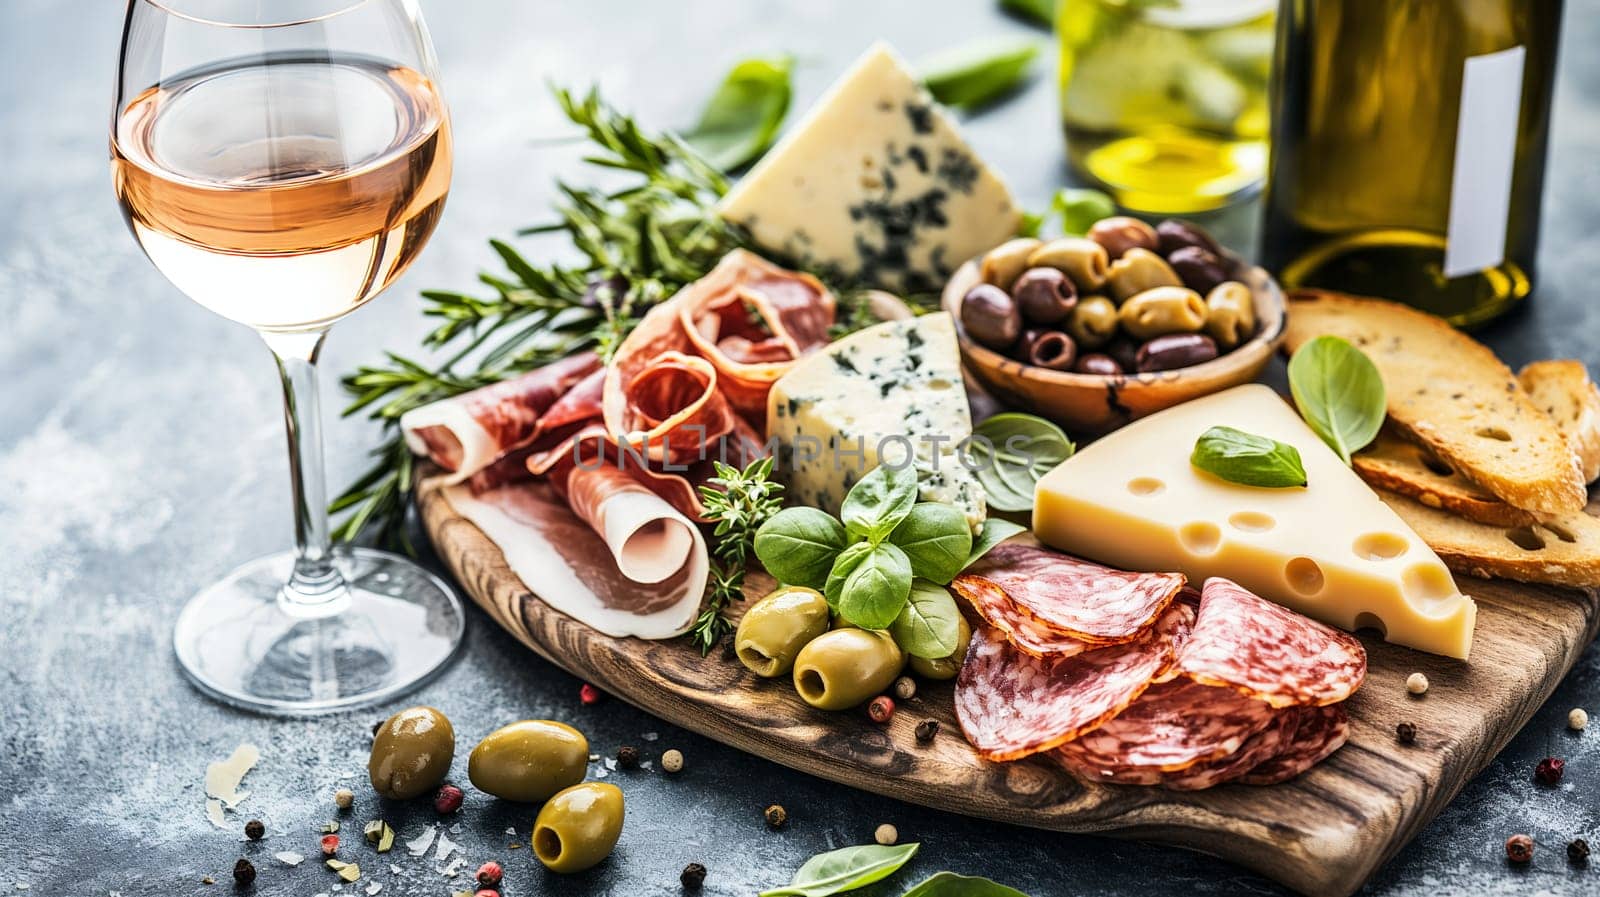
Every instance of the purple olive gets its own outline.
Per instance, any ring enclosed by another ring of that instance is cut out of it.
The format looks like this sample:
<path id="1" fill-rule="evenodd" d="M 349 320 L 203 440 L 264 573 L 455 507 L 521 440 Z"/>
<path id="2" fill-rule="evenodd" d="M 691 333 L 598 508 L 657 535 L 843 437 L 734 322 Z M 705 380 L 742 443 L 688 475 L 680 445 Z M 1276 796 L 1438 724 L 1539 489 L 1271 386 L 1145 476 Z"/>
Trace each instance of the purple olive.
<path id="1" fill-rule="evenodd" d="M 1113 358 L 1108 355 L 1097 353 L 1092 353 L 1079 358 L 1073 368 L 1076 373 L 1106 376 L 1119 376 L 1123 374 L 1123 369 Z"/>
<path id="2" fill-rule="evenodd" d="M 1223 261 L 1215 254 L 1198 246 L 1187 246 L 1175 250 L 1167 259 L 1169 265 L 1187 287 L 1202 295 L 1207 294 L 1218 285 L 1229 279 Z"/>
<path id="3" fill-rule="evenodd" d="M 1207 232 L 1191 222 L 1180 219 L 1165 219 L 1156 225 L 1155 229 L 1158 240 L 1158 252 L 1168 259 L 1175 252 L 1185 247 L 1198 247 L 1220 258 L 1222 252 L 1216 241 Z"/>
<path id="4" fill-rule="evenodd" d="M 1042 325 L 1054 325 L 1064 320 L 1077 303 L 1076 289 L 1072 281 L 1062 272 L 1053 268 L 1038 267 L 1027 270 L 1017 279 L 1012 288 L 1012 294 L 1024 319 L 1030 323 Z"/>
<path id="5" fill-rule="evenodd" d="M 1171 370 L 1199 364 L 1216 358 L 1218 354 L 1216 343 L 1208 336 L 1196 333 L 1174 333 L 1157 337 L 1147 342 L 1138 349 L 1136 369 L 1141 373 Z"/>
<path id="6" fill-rule="evenodd" d="M 1159 240 L 1157 232 L 1148 224 L 1141 220 L 1127 216 L 1113 216 L 1094 223 L 1086 236 L 1106 248 L 1109 259 L 1116 260 L 1131 248 L 1142 248 L 1153 251 L 1157 248 Z"/>
<path id="7" fill-rule="evenodd" d="M 1026 361 L 1032 365 L 1053 370 L 1066 371 L 1072 368 L 1077 355 L 1076 346 L 1071 337 L 1061 331 L 1049 330 L 1037 334 L 1028 344 Z"/>
<path id="8" fill-rule="evenodd" d="M 971 338 L 983 346 L 1004 352 L 1016 342 L 1022 327 L 1021 316 L 1012 297 L 1001 288 L 988 284 L 979 284 L 965 294 L 960 311 L 961 324 Z"/>

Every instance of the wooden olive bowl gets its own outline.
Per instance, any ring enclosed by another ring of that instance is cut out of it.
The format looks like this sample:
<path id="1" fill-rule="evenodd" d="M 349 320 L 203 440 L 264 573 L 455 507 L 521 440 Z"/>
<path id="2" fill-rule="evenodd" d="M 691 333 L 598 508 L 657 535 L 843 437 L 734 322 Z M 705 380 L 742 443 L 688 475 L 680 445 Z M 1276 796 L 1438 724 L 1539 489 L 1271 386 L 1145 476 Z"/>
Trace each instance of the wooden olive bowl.
<path id="1" fill-rule="evenodd" d="M 1110 376 L 1057 371 L 1025 364 L 972 341 L 960 325 L 960 309 L 964 295 L 981 281 L 978 260 L 966 262 L 949 280 L 942 294 L 942 305 L 955 319 L 964 365 L 977 382 L 1002 403 L 1052 420 L 1070 432 L 1093 435 L 1110 431 L 1139 418 L 1195 398 L 1255 380 L 1284 338 L 1287 311 L 1284 296 L 1273 278 L 1259 266 L 1249 266 L 1230 254 L 1226 260 L 1252 292 L 1258 323 L 1257 334 L 1231 351 L 1204 363 L 1175 370 Z"/>

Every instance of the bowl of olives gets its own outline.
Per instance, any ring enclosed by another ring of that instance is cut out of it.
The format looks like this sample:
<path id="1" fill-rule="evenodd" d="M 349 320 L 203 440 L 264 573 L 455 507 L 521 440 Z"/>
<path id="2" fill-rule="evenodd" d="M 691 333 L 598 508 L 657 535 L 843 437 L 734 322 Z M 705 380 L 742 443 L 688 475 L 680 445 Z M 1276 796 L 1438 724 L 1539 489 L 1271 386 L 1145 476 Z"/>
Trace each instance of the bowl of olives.
<path id="1" fill-rule="evenodd" d="M 1085 236 L 1052 239 L 1016 238 L 961 266 L 944 289 L 943 305 L 955 318 L 964 361 L 976 380 L 999 400 L 1050 419 L 1077 433 L 1100 434 L 1167 407 L 1256 379 L 1284 337 L 1286 310 L 1283 294 L 1268 273 L 1228 251 L 1196 224 L 1170 218 L 1153 226 L 1136 218 L 1117 216 L 1097 221 Z"/>

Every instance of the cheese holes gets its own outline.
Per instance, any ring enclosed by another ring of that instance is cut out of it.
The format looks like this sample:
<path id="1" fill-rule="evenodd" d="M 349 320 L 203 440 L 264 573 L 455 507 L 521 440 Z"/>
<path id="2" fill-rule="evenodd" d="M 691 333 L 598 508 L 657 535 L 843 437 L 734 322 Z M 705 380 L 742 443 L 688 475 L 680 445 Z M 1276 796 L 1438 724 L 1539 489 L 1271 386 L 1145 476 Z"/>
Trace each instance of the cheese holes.
<path id="1" fill-rule="evenodd" d="M 1285 566 L 1284 573 L 1289 588 L 1303 596 L 1313 596 L 1322 591 L 1325 585 L 1325 577 L 1321 568 L 1313 559 L 1304 556 L 1291 559 Z"/>
<path id="2" fill-rule="evenodd" d="M 1140 477 L 1129 481 L 1127 485 L 1128 491 L 1135 496 L 1146 497 L 1158 495 L 1165 491 L 1165 483 L 1159 479 L 1148 477 Z"/>
<path id="3" fill-rule="evenodd" d="M 1380 638 L 1387 640 L 1387 628 L 1382 619 L 1372 612 L 1361 612 L 1355 617 L 1353 630 L 1372 630 L 1377 632 Z"/>
<path id="4" fill-rule="evenodd" d="M 1512 435 L 1502 427 L 1482 427 L 1475 431 L 1475 435 L 1481 438 L 1504 442 L 1512 442 Z"/>
<path id="5" fill-rule="evenodd" d="M 1372 561 L 1381 561 L 1400 557 L 1408 550 L 1409 544 L 1402 536 L 1385 532 L 1366 533 L 1357 538 L 1353 545 L 1353 551 L 1361 559 Z"/>
<path id="6" fill-rule="evenodd" d="M 1209 522 L 1194 522 L 1184 525 L 1179 531 L 1179 539 L 1184 548 L 1195 554 L 1212 554 L 1219 548 L 1221 540 L 1221 532 L 1219 527 Z"/>
<path id="7" fill-rule="evenodd" d="M 1274 518 L 1264 513 L 1252 511 L 1237 512 L 1230 516 L 1228 521 L 1231 527 L 1242 532 L 1253 533 L 1260 533 L 1272 530 L 1275 526 L 1276 522 Z"/>
<path id="8" fill-rule="evenodd" d="M 1423 600 L 1441 600 L 1453 597 L 1456 591 L 1454 582 L 1447 570 L 1442 565 L 1423 563 L 1419 563 L 1412 566 L 1403 572 L 1401 580 L 1402 590 L 1408 597 Z"/>
<path id="9" fill-rule="evenodd" d="M 1521 549 L 1528 551 L 1539 551 L 1546 547 L 1546 541 L 1533 526 L 1524 526 L 1505 531 L 1507 539 Z"/>

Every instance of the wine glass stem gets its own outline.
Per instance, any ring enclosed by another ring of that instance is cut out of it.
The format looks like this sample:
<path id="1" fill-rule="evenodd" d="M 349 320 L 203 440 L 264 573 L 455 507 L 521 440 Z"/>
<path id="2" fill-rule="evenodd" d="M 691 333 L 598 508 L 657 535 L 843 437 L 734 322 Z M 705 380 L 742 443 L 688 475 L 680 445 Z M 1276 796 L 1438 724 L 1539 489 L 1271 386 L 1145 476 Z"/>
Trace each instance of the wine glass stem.
<path id="1" fill-rule="evenodd" d="M 328 519 L 317 388 L 316 364 L 326 331 L 300 333 L 262 333 L 262 337 L 275 356 L 283 388 L 286 430 L 295 521 L 296 557 L 292 573 L 280 593 L 279 605 L 286 613 L 306 619 L 336 615 L 350 603 L 347 585 L 333 562 Z"/>

